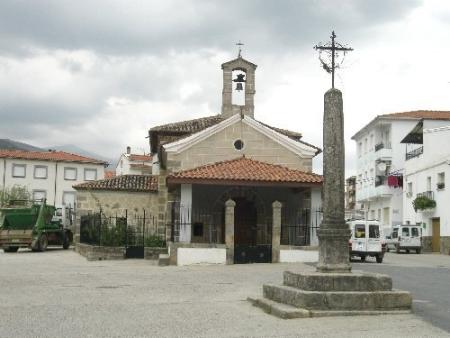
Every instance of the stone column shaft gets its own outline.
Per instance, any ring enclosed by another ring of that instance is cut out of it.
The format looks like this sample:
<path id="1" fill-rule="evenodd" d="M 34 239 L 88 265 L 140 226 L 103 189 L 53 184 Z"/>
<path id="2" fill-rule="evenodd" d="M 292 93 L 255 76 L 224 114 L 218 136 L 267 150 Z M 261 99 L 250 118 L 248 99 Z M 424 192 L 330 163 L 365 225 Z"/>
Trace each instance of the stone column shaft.
<path id="1" fill-rule="evenodd" d="M 236 203 L 230 199 L 225 202 L 225 233 L 226 255 L 226 264 L 234 264 L 234 211 Z"/>
<path id="2" fill-rule="evenodd" d="M 350 237 L 350 231 L 345 222 L 344 209 L 345 161 L 343 108 L 342 93 L 336 89 L 330 89 L 325 93 L 324 102 L 324 117 L 323 144 L 324 148 L 323 163 L 324 184 L 323 219 L 318 233 L 319 241 L 319 261 L 316 269 L 321 272 L 350 272 L 351 268 L 349 260 L 348 241 Z"/>
<path id="3" fill-rule="evenodd" d="M 272 263 L 278 263 L 280 258 L 280 248 L 281 226 L 281 211 L 282 203 L 278 201 L 274 201 L 272 204 L 272 218 L 273 216 L 272 225 Z"/>

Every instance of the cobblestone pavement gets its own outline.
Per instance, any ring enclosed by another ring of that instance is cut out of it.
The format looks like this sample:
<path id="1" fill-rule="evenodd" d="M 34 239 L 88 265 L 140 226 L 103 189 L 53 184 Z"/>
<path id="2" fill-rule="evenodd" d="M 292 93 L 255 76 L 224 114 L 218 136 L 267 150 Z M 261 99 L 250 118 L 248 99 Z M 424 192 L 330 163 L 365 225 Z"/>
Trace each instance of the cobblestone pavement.
<path id="1" fill-rule="evenodd" d="M 324 337 L 352 337 L 449 336 L 446 332 L 439 329 L 413 315 L 372 316 L 283 320 L 268 315 L 246 302 L 247 296 L 261 295 L 261 285 L 266 282 L 280 283 L 282 271 L 288 269 L 293 270 L 312 269 L 304 264 L 264 264 L 221 266 L 159 267 L 142 260 L 88 262 L 73 251 L 51 250 L 44 253 L 35 253 L 20 251 L 16 254 L 0 254 L 0 337 L 251 337 Z"/>

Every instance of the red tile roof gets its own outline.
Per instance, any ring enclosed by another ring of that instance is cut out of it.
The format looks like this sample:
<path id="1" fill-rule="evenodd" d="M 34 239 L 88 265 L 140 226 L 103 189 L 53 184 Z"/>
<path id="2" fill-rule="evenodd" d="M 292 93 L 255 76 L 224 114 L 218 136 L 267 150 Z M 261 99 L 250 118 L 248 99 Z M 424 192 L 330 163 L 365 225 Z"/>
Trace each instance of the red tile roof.
<path id="1" fill-rule="evenodd" d="M 152 160 L 152 156 L 150 155 L 146 155 L 130 154 L 129 156 L 129 160 L 131 161 L 135 161 L 148 162 Z"/>
<path id="2" fill-rule="evenodd" d="M 107 162 L 74 154 L 61 151 L 47 151 L 43 152 L 27 151 L 20 150 L 0 149 L 0 158 L 22 159 L 29 160 L 53 161 L 70 162 L 86 163 L 97 164 L 102 164 L 106 166 Z"/>
<path id="3" fill-rule="evenodd" d="M 397 118 L 408 118 L 419 119 L 442 120 L 450 120 L 450 111 L 442 111 L 422 110 L 416 110 L 418 111 L 400 112 L 396 113 L 392 113 L 380 115 L 380 117 Z"/>
<path id="4" fill-rule="evenodd" d="M 144 192 L 158 192 L 158 177 L 149 175 L 121 175 L 101 180 L 86 182 L 72 186 L 77 190 L 108 190 L 121 191 Z"/>
<path id="5" fill-rule="evenodd" d="M 111 178 L 116 176 L 116 175 L 115 171 L 105 170 L 104 176 L 105 180 L 107 178 Z"/>
<path id="6" fill-rule="evenodd" d="M 287 183 L 295 185 L 320 185 L 323 181 L 323 177 L 319 175 L 291 169 L 278 165 L 271 164 L 255 160 L 248 158 L 242 157 L 233 160 L 225 161 L 206 165 L 192 169 L 179 172 L 169 175 L 167 179 L 168 183 L 199 183 L 202 181 L 211 184 L 219 184 L 226 182 L 236 184 L 256 182 L 265 183 Z"/>

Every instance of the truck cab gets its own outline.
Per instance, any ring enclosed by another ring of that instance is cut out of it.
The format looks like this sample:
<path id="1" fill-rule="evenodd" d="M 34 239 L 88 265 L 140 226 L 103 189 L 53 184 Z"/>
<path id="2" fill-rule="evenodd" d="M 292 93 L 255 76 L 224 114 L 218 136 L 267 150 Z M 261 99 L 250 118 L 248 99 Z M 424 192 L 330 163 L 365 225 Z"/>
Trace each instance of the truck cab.
<path id="1" fill-rule="evenodd" d="M 349 251 L 350 259 L 353 257 L 359 257 L 364 262 L 368 256 L 376 258 L 377 263 L 382 263 L 386 247 L 381 233 L 379 221 L 358 220 L 346 222 L 351 230 L 351 238 L 349 241 Z"/>

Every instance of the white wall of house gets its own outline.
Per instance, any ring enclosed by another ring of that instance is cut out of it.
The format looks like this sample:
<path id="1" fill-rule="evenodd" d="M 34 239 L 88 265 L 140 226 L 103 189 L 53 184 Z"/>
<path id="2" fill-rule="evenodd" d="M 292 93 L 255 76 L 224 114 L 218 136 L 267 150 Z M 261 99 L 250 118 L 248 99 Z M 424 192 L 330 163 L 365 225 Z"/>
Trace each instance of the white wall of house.
<path id="1" fill-rule="evenodd" d="M 440 218 L 440 236 L 450 236 L 450 147 L 450 123 L 447 121 L 424 121 L 423 134 L 423 154 L 406 162 L 405 179 L 405 197 L 403 202 L 404 214 L 404 222 L 409 222 L 412 224 L 420 223 L 423 227 L 423 236 L 432 236 L 432 218 Z M 431 191 L 436 202 L 436 208 L 432 210 L 415 212 L 412 203 L 418 193 L 421 193 Z M 437 183 L 444 183 L 445 187 L 441 189 L 437 188 Z"/>
<path id="2" fill-rule="evenodd" d="M 73 204 L 75 200 L 75 191 L 72 186 L 89 180 L 104 179 L 104 166 L 100 164 L 79 163 L 48 161 L 0 158 L 0 187 L 12 188 L 15 185 L 26 186 L 31 193 L 33 198 L 46 198 L 48 203 L 57 205 L 68 204 Z"/>
<path id="3" fill-rule="evenodd" d="M 150 171 L 153 165 L 153 160 L 151 159 L 148 161 L 135 161 L 131 160 L 130 156 L 134 155 L 130 153 L 125 153 L 123 154 L 122 154 L 116 166 L 115 173 L 116 171 L 116 176 L 125 175 L 139 175 L 143 174 L 143 172 L 142 168 L 133 168 L 132 164 L 145 165 L 149 167 Z"/>
<path id="4" fill-rule="evenodd" d="M 396 172 L 400 173 L 404 173 L 406 145 L 399 142 L 411 131 L 418 122 L 418 120 L 412 120 L 388 119 L 378 118 L 366 126 L 353 137 L 355 141 L 357 149 L 357 167 L 356 202 L 362 204 L 366 214 L 366 218 L 379 220 L 384 228 L 390 227 L 402 223 L 403 213 L 403 189 L 389 187 L 386 180 L 383 184 L 375 185 L 377 175 Z M 391 164 L 382 172 L 379 161 Z M 378 144 L 383 144 L 383 147 L 377 150 L 375 149 Z"/>

